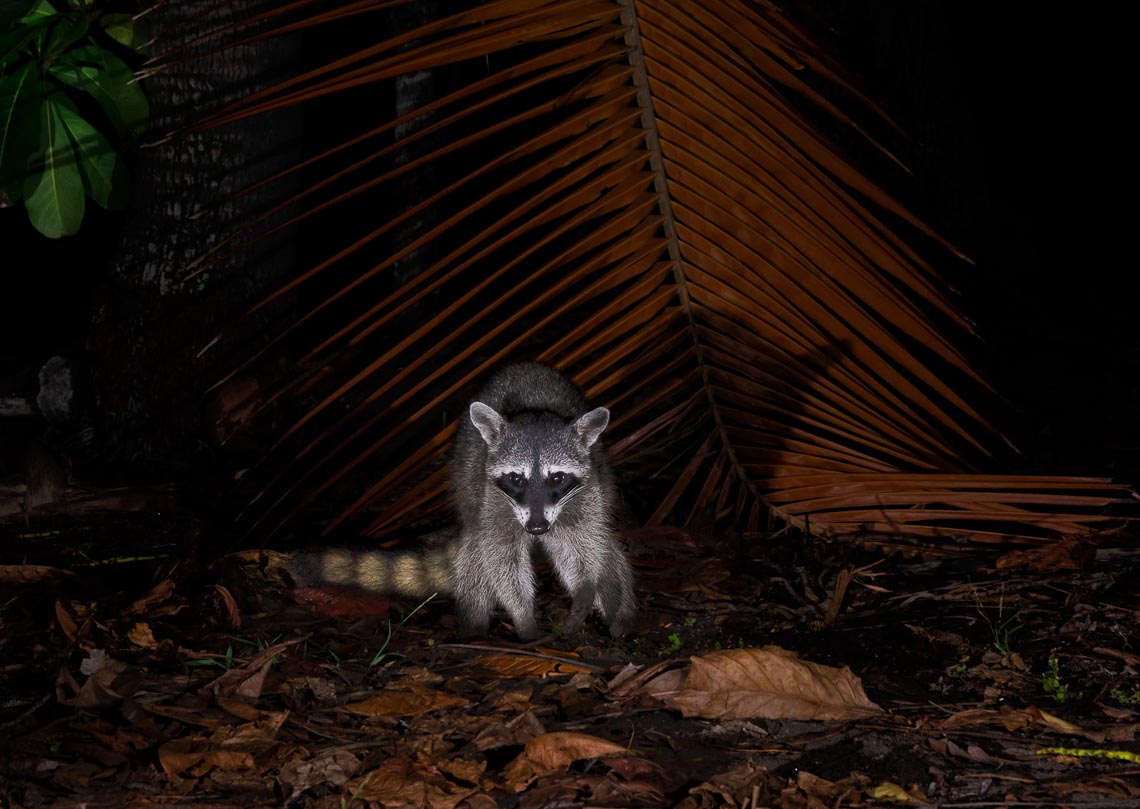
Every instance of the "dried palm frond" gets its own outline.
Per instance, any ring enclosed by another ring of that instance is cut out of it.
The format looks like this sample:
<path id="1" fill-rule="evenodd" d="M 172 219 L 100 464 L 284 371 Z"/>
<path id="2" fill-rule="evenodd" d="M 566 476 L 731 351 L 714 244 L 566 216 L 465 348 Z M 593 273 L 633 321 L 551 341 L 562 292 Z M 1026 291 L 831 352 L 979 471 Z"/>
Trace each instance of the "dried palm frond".
<path id="1" fill-rule="evenodd" d="M 306 412 L 283 431 L 262 467 L 271 471 L 249 513 L 259 529 L 277 528 L 303 509 L 335 502 L 327 530 L 344 525 L 378 536 L 445 511 L 446 477 L 443 460 L 461 403 L 493 365 L 532 356 L 563 369 L 616 414 L 609 438 L 619 469 L 660 484 L 649 520 L 708 520 L 754 532 L 769 513 L 833 534 L 867 531 L 974 539 L 1034 541 L 1106 527 L 1105 509 L 1129 499 L 1129 491 L 1099 479 L 981 475 L 1004 440 L 976 408 L 989 389 L 956 345 L 971 332 L 918 248 L 953 250 L 851 164 L 814 122 L 822 115 L 864 139 L 855 119 L 816 88 L 827 85 L 875 116 L 817 45 L 770 5 L 740 0 L 492 0 L 456 5 L 436 20 L 386 37 L 202 118 L 202 127 L 388 82 L 415 71 L 436 71 L 445 87 L 437 98 L 402 116 L 383 117 L 298 167 L 315 181 L 281 206 L 296 224 L 333 213 L 359 225 L 353 236 L 269 299 L 291 294 L 308 307 L 265 351 L 288 345 L 307 371 L 279 395 L 305 403 Z M 308 27 L 358 17 L 362 25 L 393 2 L 295 4 Z M 262 237 L 257 221 L 218 251 Z M 392 203 L 408 177 L 420 178 L 422 191 Z"/>

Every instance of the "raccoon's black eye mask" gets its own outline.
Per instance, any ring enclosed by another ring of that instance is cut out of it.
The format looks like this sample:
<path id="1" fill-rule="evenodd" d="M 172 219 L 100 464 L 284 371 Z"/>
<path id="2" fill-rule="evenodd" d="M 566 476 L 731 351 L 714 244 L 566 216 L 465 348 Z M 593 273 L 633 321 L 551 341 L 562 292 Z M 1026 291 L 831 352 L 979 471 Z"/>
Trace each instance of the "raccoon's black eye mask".
<path id="1" fill-rule="evenodd" d="M 579 487 L 580 483 L 579 478 L 571 473 L 558 471 L 550 475 L 540 484 L 545 489 L 551 503 L 555 503 Z M 520 473 L 512 472 L 499 475 L 494 481 L 498 488 L 517 502 L 522 503 L 529 488 L 528 479 Z"/>
<path id="2" fill-rule="evenodd" d="M 556 472 L 547 477 L 546 482 L 546 487 L 550 495 L 551 502 L 555 503 L 559 501 L 579 485 L 579 481 L 578 477 L 570 473 Z"/>
<path id="3" fill-rule="evenodd" d="M 504 493 L 516 501 L 521 503 L 524 499 L 527 488 L 527 479 L 522 475 L 516 472 L 500 474 L 495 480 L 497 487 Z"/>

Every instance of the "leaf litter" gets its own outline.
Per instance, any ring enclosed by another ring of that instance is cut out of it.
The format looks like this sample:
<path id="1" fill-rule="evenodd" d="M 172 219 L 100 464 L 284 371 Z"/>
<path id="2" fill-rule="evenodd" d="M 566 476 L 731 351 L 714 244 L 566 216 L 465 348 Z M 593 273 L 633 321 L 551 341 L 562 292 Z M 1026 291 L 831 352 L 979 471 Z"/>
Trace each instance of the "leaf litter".
<path id="1" fill-rule="evenodd" d="M 798 540 L 708 543 L 675 527 L 631 532 L 644 608 L 637 637 L 613 640 L 594 618 L 576 633 L 522 646 L 503 622 L 486 641 L 460 644 L 446 599 L 413 605 L 343 589 L 294 591 L 280 581 L 263 553 L 236 554 L 208 569 L 168 565 L 142 588 L 136 575 L 86 588 L 81 577 L 11 577 L 1 583 L 0 805 L 18 807 L 219 806 L 374 807 L 627 807 L 1020 806 L 1126 807 L 1140 799 L 1140 637 L 1136 636 L 1140 555 L 1117 551 L 1100 555 L 1086 546 L 987 560 L 887 558 L 851 544 Z M 543 626 L 557 626 L 569 605 L 546 587 L 540 605 Z"/>

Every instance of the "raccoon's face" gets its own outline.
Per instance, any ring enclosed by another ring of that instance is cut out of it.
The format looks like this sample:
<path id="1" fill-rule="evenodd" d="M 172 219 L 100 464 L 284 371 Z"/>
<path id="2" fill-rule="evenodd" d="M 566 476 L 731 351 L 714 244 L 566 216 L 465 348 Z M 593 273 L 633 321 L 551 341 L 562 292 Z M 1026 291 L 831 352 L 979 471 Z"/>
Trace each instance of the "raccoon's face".
<path id="1" fill-rule="evenodd" d="M 470 418 L 488 446 L 487 473 L 495 489 L 510 505 L 517 520 L 527 533 L 537 537 L 547 532 L 568 504 L 584 491 L 592 473 L 591 448 L 608 424 L 609 410 L 598 407 L 568 424 L 551 417 L 525 418 L 508 421 L 487 405 L 476 401 L 470 407 Z"/>

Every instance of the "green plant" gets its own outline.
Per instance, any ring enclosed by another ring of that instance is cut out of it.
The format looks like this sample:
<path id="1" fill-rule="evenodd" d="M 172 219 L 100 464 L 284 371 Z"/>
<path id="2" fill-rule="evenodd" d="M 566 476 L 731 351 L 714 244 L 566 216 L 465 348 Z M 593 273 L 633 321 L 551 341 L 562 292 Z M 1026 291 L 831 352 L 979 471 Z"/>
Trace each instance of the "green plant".
<path id="1" fill-rule="evenodd" d="M 1004 589 L 999 597 L 996 620 L 991 620 L 975 595 L 978 610 L 991 632 L 993 646 L 1002 657 L 1008 656 L 1012 651 L 1012 637 L 1025 626 L 1021 623 L 1016 623 L 1020 611 L 1016 611 L 1006 619 L 1005 615 L 1004 594 Z"/>
<path id="2" fill-rule="evenodd" d="M 1070 699 L 1079 699 L 1084 695 L 1080 692 L 1075 692 L 1070 695 L 1069 686 L 1061 681 L 1058 658 L 1052 656 L 1048 658 L 1046 671 L 1042 676 L 1042 686 L 1045 692 L 1051 695 L 1057 703 L 1064 703 Z"/>
<path id="3" fill-rule="evenodd" d="M 393 629 L 389 619 L 388 624 L 387 636 L 381 647 L 376 653 L 368 664 L 368 668 L 373 668 L 383 662 L 387 657 L 398 656 L 403 656 L 403 653 L 393 652 L 386 652 L 387 648 L 390 643 L 393 636 Z M 403 626 L 414 614 L 435 598 L 437 594 L 434 593 L 424 600 L 411 611 L 400 621 L 399 626 Z"/>
<path id="4" fill-rule="evenodd" d="M 186 665 L 192 667 L 208 667 L 213 666 L 227 670 L 232 668 L 234 661 L 233 646 L 229 645 L 224 658 L 220 659 L 213 657 L 200 658 L 186 661 Z"/>
<path id="5" fill-rule="evenodd" d="M 107 210 L 122 206 L 129 181 L 120 149 L 137 137 L 148 123 L 149 105 L 128 64 L 115 52 L 139 53 L 148 37 L 141 22 L 130 15 L 136 4 L 122 0 L 6 0 L 0 7 L 0 138 L 0 208 L 23 201 L 33 226 L 47 237 L 56 238 L 77 233 L 83 218 L 87 196 Z"/>
<path id="6" fill-rule="evenodd" d="M 1109 690 L 1109 695 L 1119 703 L 1123 705 L 1133 706 L 1140 705 L 1140 685 L 1133 688 L 1131 692 L 1121 688 L 1114 687 Z"/>
<path id="7" fill-rule="evenodd" d="M 678 633 L 670 633 L 667 637 L 670 645 L 667 647 L 659 651 L 659 656 L 665 656 L 679 652 L 682 645 L 680 637 Z"/>

